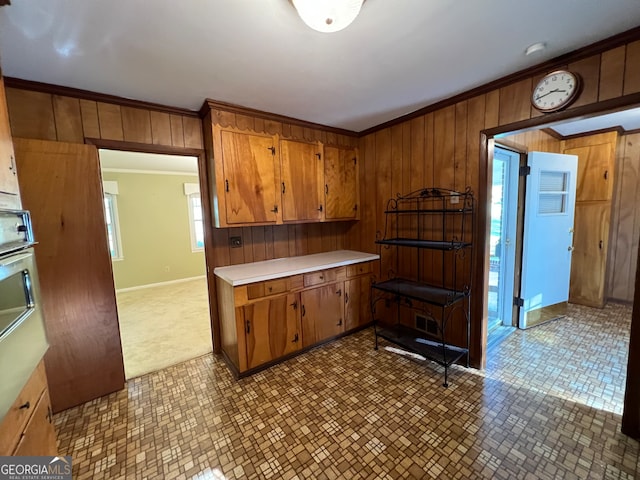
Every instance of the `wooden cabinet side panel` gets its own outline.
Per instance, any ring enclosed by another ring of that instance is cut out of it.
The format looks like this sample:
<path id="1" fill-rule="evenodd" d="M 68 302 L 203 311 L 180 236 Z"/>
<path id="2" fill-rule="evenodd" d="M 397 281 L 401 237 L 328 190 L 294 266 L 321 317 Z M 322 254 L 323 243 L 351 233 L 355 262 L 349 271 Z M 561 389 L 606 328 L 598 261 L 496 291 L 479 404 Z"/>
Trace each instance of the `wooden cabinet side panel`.
<path id="1" fill-rule="evenodd" d="M 300 221 L 307 220 L 316 221 L 322 218 L 323 206 L 324 201 L 320 186 L 322 177 L 322 163 L 318 144 L 307 143 L 288 140 L 280 140 L 280 154 L 282 183 L 281 187 L 282 199 L 283 221 Z"/>
<path id="2" fill-rule="evenodd" d="M 3 77 L 0 77 L 0 192 L 6 193 L 12 195 L 17 195 L 19 192 L 18 182 L 16 172 L 14 152 L 12 137 L 6 100 L 6 96 Z"/>
<path id="3" fill-rule="evenodd" d="M 218 309 L 220 325 L 220 344 L 222 349 L 230 361 L 239 369 L 240 365 L 238 350 L 239 337 L 236 322 L 236 311 L 243 311 L 235 306 L 234 288 L 228 283 L 216 276 L 216 287 L 218 299 Z M 244 344 L 244 335 L 241 340 Z"/>
<path id="4" fill-rule="evenodd" d="M 569 301 L 573 303 L 595 307 L 604 307 L 604 298 L 611 206 L 610 202 L 578 202 L 575 209 L 574 232 L 574 248 L 572 255 Z"/>

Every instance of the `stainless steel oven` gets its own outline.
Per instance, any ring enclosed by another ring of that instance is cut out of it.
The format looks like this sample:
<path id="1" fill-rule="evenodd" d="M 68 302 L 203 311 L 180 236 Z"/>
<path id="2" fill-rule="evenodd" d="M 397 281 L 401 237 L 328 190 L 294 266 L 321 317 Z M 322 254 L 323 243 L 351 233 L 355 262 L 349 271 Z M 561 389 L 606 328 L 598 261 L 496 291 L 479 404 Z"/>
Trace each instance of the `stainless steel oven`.
<path id="1" fill-rule="evenodd" d="M 6 413 L 44 354 L 48 346 L 45 331 L 40 302 L 38 278 L 34 255 L 34 242 L 29 213 L 25 211 L 14 211 L 0 210 L 0 421 Z"/>

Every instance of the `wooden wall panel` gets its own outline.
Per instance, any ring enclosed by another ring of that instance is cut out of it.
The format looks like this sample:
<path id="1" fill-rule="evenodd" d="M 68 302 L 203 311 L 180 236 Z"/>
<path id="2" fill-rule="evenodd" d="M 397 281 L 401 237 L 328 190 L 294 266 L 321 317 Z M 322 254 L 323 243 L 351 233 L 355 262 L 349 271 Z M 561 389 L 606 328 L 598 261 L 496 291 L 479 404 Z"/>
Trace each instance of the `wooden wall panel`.
<path id="1" fill-rule="evenodd" d="M 183 116 L 182 118 L 183 126 L 184 144 L 185 148 L 194 148 L 198 149 L 202 148 L 203 143 L 202 130 L 202 123 L 200 118 Z"/>
<path id="2" fill-rule="evenodd" d="M 52 95 L 46 93 L 20 90 L 11 88 L 6 88 L 7 103 L 10 117 L 12 135 L 16 137 L 29 138 L 47 140 L 56 140 L 56 136 L 55 117 L 53 108 Z"/>
<path id="3" fill-rule="evenodd" d="M 599 97 L 600 101 L 611 99 L 622 95 L 625 64 L 626 49 L 624 45 L 605 52 L 601 56 L 600 74 Z"/>
<path id="4" fill-rule="evenodd" d="M 94 101 L 80 99 L 80 105 L 83 130 L 84 136 L 90 138 L 100 138 L 100 128 L 97 109 L 97 103 Z"/>
<path id="5" fill-rule="evenodd" d="M 597 101 L 598 97 L 600 70 L 600 66 L 601 60 L 600 55 L 595 55 L 567 65 L 569 70 L 578 74 L 582 80 L 582 91 L 578 99 L 572 104 L 572 108 L 593 103 Z"/>
<path id="6" fill-rule="evenodd" d="M 172 146 L 179 147 L 185 147 L 184 138 L 184 132 L 183 128 L 182 117 L 178 115 L 171 114 L 170 117 L 171 132 L 172 140 Z"/>
<path id="7" fill-rule="evenodd" d="M 124 139 L 123 126 L 121 112 L 121 107 L 118 105 L 97 102 L 98 113 L 98 117 L 100 129 L 100 138 L 110 140 L 123 141 Z"/>
<path id="8" fill-rule="evenodd" d="M 84 137 L 80 105 L 80 101 L 74 98 L 55 95 L 53 97 L 53 105 L 57 139 L 59 141 L 75 143 L 83 143 Z"/>
<path id="9" fill-rule="evenodd" d="M 150 113 L 148 110 L 123 106 L 121 109 L 123 136 L 125 141 L 139 143 L 152 144 L 152 133 Z"/>
<path id="10" fill-rule="evenodd" d="M 640 40 L 627 44 L 626 53 L 624 84 L 623 92 L 625 95 L 637 92 L 640 92 Z"/>
<path id="11" fill-rule="evenodd" d="M 499 125 L 503 125 L 530 118 L 531 109 L 531 105 L 530 101 L 532 89 L 532 79 L 526 79 L 500 89 L 499 98 L 500 105 L 499 112 Z"/>
<path id="12" fill-rule="evenodd" d="M 151 129 L 152 143 L 157 145 L 172 146 L 171 131 L 171 126 L 170 115 L 165 112 L 159 112 L 151 111 L 150 114 Z"/>

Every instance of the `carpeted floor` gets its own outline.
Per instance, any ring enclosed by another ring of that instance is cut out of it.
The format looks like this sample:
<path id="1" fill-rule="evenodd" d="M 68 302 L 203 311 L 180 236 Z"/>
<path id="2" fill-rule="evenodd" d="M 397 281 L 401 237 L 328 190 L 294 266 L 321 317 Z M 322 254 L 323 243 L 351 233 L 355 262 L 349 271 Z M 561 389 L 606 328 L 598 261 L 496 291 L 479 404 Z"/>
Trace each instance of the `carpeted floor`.
<path id="1" fill-rule="evenodd" d="M 202 278 L 181 283 L 117 293 L 118 312 L 122 342 L 126 378 L 130 379 L 148 373 L 212 352 L 212 344 L 206 279 Z"/>

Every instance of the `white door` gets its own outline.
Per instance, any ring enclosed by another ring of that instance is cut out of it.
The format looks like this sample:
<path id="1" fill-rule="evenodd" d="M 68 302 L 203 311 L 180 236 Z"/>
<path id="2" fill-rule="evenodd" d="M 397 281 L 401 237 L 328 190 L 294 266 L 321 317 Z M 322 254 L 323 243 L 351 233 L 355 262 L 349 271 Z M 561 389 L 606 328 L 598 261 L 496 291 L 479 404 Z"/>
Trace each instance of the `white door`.
<path id="1" fill-rule="evenodd" d="M 565 314 L 568 299 L 571 264 L 577 173 L 577 156 L 535 152 L 528 154 L 528 163 L 530 170 L 526 183 L 521 292 L 520 298 L 522 302 L 519 317 L 519 328 L 526 328 Z"/>

